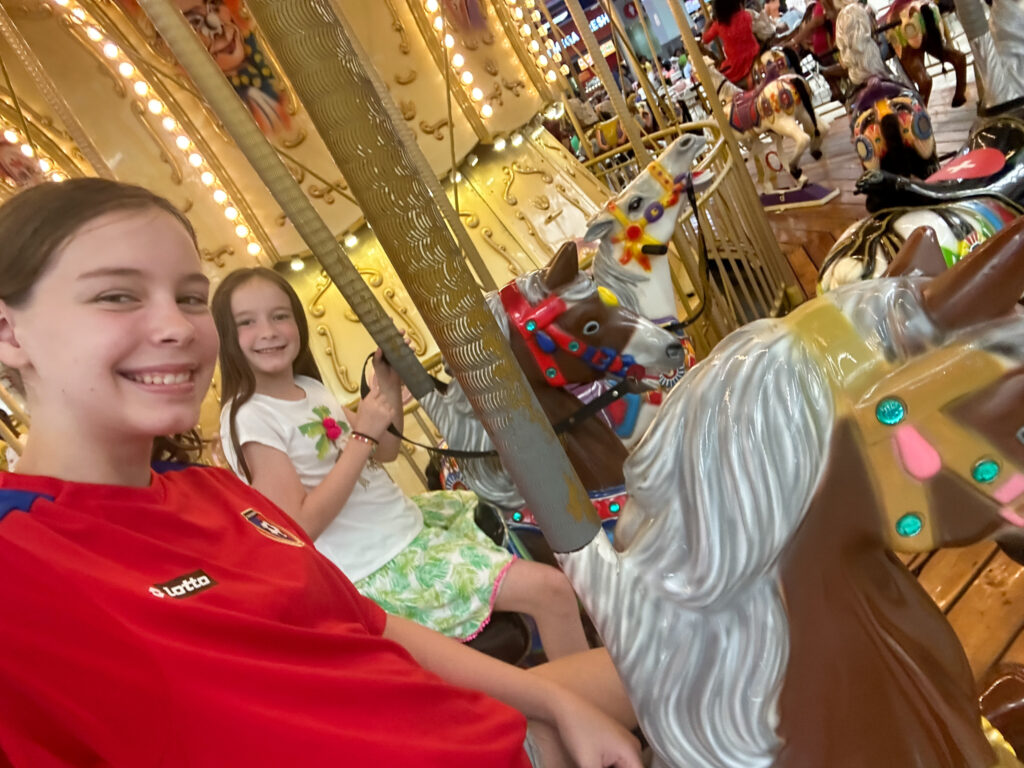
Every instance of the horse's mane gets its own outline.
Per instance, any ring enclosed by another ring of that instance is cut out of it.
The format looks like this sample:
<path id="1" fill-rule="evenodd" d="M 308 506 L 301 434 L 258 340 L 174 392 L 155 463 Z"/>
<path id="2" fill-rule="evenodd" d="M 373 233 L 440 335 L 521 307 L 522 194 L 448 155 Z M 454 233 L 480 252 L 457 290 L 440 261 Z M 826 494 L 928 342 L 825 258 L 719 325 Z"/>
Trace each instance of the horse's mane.
<path id="1" fill-rule="evenodd" d="M 635 274 L 621 267 L 614 253 L 614 245 L 609 234 L 600 238 L 597 252 L 594 258 L 592 270 L 597 284 L 604 286 L 615 293 L 622 306 L 639 314 L 643 314 L 635 286 L 645 283 L 647 279 L 643 275 Z"/>
<path id="2" fill-rule="evenodd" d="M 787 321 L 761 320 L 734 331 L 670 392 L 658 417 L 624 466 L 630 497 L 623 524 L 636 532 L 617 566 L 609 565 L 604 545 L 564 559 L 567 570 L 603 593 L 600 603 L 588 605 L 629 687 L 643 690 L 638 712 L 652 743 L 680 745 L 679 751 L 660 756 L 671 765 L 772 766 L 779 750 L 777 704 L 788 662 L 789 632 L 777 563 L 808 509 L 826 466 L 842 383 L 834 379 L 813 342 L 798 335 Z M 835 304 L 880 359 L 900 362 L 921 353 L 942 339 L 922 308 L 914 278 L 897 278 L 845 286 L 820 300 Z M 1019 322 L 985 343 L 999 347 L 1009 337 L 1020 348 L 1024 341 Z"/>

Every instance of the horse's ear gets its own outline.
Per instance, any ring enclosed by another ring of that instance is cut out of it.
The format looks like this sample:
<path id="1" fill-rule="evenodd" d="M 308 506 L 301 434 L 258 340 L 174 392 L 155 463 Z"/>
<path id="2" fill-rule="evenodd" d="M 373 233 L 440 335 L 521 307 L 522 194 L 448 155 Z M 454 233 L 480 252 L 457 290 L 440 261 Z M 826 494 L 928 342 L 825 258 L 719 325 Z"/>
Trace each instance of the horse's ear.
<path id="1" fill-rule="evenodd" d="M 918 274 L 930 277 L 934 277 L 946 271 L 947 265 L 935 232 L 930 226 L 920 226 L 911 233 L 884 273 L 883 277 L 894 277 L 903 275 Z"/>
<path id="2" fill-rule="evenodd" d="M 586 231 L 583 236 L 583 241 L 601 241 L 609 235 L 616 225 L 615 219 L 606 211 L 602 211 L 590 222 Z"/>
<path id="3" fill-rule="evenodd" d="M 553 292 L 573 281 L 579 272 L 578 251 L 574 241 L 567 241 L 559 249 L 547 268 L 544 277 L 544 285 Z"/>
<path id="4" fill-rule="evenodd" d="M 1008 314 L 1024 292 L 1024 218 L 1018 218 L 994 236 L 983 243 L 952 268 L 932 279 L 924 289 L 923 302 L 925 309 L 936 325 L 948 331 L 995 319 Z"/>

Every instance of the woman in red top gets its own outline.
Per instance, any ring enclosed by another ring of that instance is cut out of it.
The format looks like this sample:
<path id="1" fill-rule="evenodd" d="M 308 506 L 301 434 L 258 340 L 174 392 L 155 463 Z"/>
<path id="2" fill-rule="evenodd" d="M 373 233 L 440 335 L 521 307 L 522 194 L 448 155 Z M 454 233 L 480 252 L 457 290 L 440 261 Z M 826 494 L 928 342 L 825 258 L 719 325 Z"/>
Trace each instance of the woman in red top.
<path id="1" fill-rule="evenodd" d="M 753 32 L 751 15 L 744 9 L 742 0 L 713 0 L 712 5 L 715 19 L 703 33 L 702 42 L 706 45 L 716 38 L 721 40 L 725 58 L 719 70 L 732 82 L 746 89 L 752 87 L 751 68 L 761 48 Z"/>

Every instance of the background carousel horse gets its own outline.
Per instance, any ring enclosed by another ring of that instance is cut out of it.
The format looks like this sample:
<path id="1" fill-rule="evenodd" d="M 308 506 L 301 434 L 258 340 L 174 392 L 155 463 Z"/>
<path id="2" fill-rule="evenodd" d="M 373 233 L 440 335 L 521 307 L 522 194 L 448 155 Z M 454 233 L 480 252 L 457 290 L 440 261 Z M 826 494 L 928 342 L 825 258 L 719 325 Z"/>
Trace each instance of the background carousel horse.
<path id="1" fill-rule="evenodd" d="M 765 188 L 765 149 L 760 139 L 761 133 L 771 133 L 777 155 L 783 158 L 783 137 L 791 138 L 795 145 L 791 154 L 786 157 L 785 164 L 792 177 L 799 182 L 803 181 L 799 163 L 805 151 L 810 147 L 812 158 L 821 158 L 822 133 L 819 127 L 807 83 L 798 75 L 783 75 L 763 83 L 750 91 L 744 91 L 730 82 L 714 66 L 709 58 L 708 65 L 716 91 L 729 117 L 730 124 L 741 141 L 754 158 L 759 185 Z"/>
<path id="2" fill-rule="evenodd" d="M 956 86 L 952 102 L 953 108 L 966 103 L 966 56 L 952 47 L 937 5 L 919 0 L 897 0 L 889 8 L 885 20 L 887 25 L 895 25 L 886 33 L 906 73 L 914 83 L 927 105 L 932 87 L 932 78 L 927 72 L 924 59 L 926 53 L 945 63 L 952 64 L 955 73 Z"/>
<path id="3" fill-rule="evenodd" d="M 583 403 L 563 388 L 569 382 L 584 383 L 607 377 L 641 376 L 675 369 L 683 363 L 683 347 L 675 336 L 619 305 L 613 295 L 599 288 L 589 276 L 579 271 L 577 247 L 571 242 L 564 244 L 548 268 L 521 275 L 498 292 L 489 294 L 486 299 L 500 326 L 508 333 L 511 347 L 545 413 L 554 425 L 576 413 Z M 622 485 L 622 464 L 627 453 L 621 441 L 604 422 L 591 418 L 576 423 L 561 435 L 567 455 L 585 487 L 593 490 Z M 429 394 L 420 401 L 451 449 L 465 451 L 491 451 L 494 447 L 457 380 L 452 380 L 444 391 Z M 519 509 L 525 504 L 498 458 L 459 458 L 460 469 L 465 485 L 491 504 L 507 509 Z"/>
<path id="4" fill-rule="evenodd" d="M 872 75 L 852 96 L 849 104 L 851 136 L 864 171 L 882 170 L 904 177 L 915 176 L 923 180 L 938 170 L 939 166 L 933 129 L 925 104 L 918 93 L 908 86 Z M 869 210 L 876 209 L 870 203 Z"/>
<path id="5" fill-rule="evenodd" d="M 943 614 L 892 551 L 922 551 L 992 538 L 1018 541 L 1024 521 L 1024 446 L 1018 436 L 1024 420 L 1024 316 L 1008 314 L 1024 288 L 1024 225 L 988 242 L 983 252 L 934 279 L 895 278 L 854 285 L 807 303 L 783 319 L 755 321 L 732 333 L 670 393 L 655 423 L 626 463 L 629 502 L 616 529 L 614 546 L 602 534 L 560 560 L 611 653 L 660 766 L 696 768 L 798 768 L 836 766 L 1020 767 L 996 734 L 987 739 L 966 656 Z"/>
<path id="6" fill-rule="evenodd" d="M 953 265 L 984 241 L 993 236 L 1021 215 L 1024 210 L 1016 204 L 1000 197 L 979 195 L 958 201 L 933 203 L 930 207 L 904 207 L 884 209 L 850 226 L 840 236 L 825 258 L 819 271 L 818 293 L 825 293 L 846 284 L 879 277 L 886 271 L 908 237 L 919 227 L 929 227 L 935 232 L 946 265 Z"/>

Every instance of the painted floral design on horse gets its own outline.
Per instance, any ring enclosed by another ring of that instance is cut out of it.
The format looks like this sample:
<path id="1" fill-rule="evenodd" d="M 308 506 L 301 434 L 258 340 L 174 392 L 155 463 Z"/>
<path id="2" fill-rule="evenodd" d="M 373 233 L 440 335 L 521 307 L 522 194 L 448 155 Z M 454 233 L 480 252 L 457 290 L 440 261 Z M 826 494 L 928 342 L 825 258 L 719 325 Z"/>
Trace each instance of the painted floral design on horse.
<path id="1" fill-rule="evenodd" d="M 902 84 L 872 76 L 851 100 L 850 119 L 852 139 L 863 168 L 867 171 L 882 170 L 903 176 L 915 176 L 923 180 L 938 169 L 935 139 L 930 117 L 924 102 L 916 91 Z"/>

